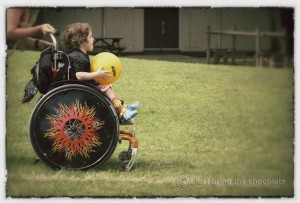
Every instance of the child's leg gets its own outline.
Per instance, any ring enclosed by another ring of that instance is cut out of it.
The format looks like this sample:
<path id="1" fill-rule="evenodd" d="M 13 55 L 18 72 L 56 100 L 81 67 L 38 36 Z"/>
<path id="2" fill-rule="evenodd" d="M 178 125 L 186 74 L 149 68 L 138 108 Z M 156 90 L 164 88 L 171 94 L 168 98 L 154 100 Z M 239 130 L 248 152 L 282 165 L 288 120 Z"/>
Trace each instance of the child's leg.
<path id="1" fill-rule="evenodd" d="M 121 105 L 125 108 L 132 111 L 136 110 L 140 105 L 140 103 L 139 102 L 135 102 L 131 104 L 127 105 L 129 104 L 127 104 L 122 100 L 118 99 L 118 96 L 117 98 L 116 94 L 112 88 L 111 86 L 109 89 L 108 88 L 106 92 L 105 92 L 108 97 L 109 97 L 111 102 L 114 103 L 115 100 L 116 102 L 116 98 L 121 101 Z"/>
<path id="2" fill-rule="evenodd" d="M 117 97 L 114 91 L 113 90 L 111 85 L 99 85 L 99 89 L 106 94 L 108 98 L 109 98 L 111 102 L 114 102 L 112 101 L 116 99 L 114 98 L 118 98 Z"/>
<path id="3" fill-rule="evenodd" d="M 121 101 L 117 96 L 113 89 L 112 89 L 111 85 L 100 85 L 99 88 L 101 91 L 105 93 L 110 100 L 113 105 L 118 113 L 120 118 L 122 118 L 125 122 L 131 120 L 135 115 L 136 117 L 137 113 L 134 109 L 133 111 L 129 110 L 123 106 Z"/>

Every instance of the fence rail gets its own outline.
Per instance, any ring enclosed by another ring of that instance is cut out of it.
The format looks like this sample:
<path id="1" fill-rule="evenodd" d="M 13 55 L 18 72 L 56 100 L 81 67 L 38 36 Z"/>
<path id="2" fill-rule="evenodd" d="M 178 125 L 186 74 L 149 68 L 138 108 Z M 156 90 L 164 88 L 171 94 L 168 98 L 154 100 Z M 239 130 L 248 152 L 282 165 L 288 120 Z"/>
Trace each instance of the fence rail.
<path id="1" fill-rule="evenodd" d="M 287 63 L 286 44 L 286 37 L 287 37 L 285 29 L 280 32 L 277 32 L 261 31 L 259 27 L 257 27 L 255 31 L 242 31 L 236 30 L 236 29 L 235 25 L 231 30 L 221 31 L 217 31 L 211 30 L 211 26 L 207 26 L 207 42 L 206 59 L 206 63 L 210 64 L 210 57 L 212 49 L 211 48 L 211 35 L 225 35 L 232 36 L 232 41 L 230 49 L 230 53 L 227 54 L 231 55 L 231 57 L 233 65 L 235 62 L 235 56 L 237 56 L 240 51 L 236 51 L 236 37 L 245 36 L 251 37 L 255 37 L 255 56 L 256 66 L 261 66 L 262 64 L 262 58 L 269 54 L 269 57 L 271 57 L 271 53 L 262 53 L 261 50 L 261 38 L 264 37 L 275 37 L 280 38 L 281 46 L 281 54 L 284 58 L 284 62 L 283 62 L 286 67 Z M 223 54 L 224 53 L 224 49 L 222 49 Z"/>

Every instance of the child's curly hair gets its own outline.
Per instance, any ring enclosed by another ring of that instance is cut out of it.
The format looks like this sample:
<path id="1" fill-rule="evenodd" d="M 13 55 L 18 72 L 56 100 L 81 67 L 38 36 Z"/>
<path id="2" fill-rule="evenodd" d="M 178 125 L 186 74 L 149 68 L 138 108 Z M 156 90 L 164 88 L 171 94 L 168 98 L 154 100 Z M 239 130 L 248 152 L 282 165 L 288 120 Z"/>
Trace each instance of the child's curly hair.
<path id="1" fill-rule="evenodd" d="M 87 23 L 73 23 L 69 25 L 68 25 L 65 30 L 62 36 L 62 39 L 67 50 L 70 51 L 75 50 L 73 49 L 79 48 L 82 43 L 86 41 L 89 33 L 92 29 L 92 27 Z"/>

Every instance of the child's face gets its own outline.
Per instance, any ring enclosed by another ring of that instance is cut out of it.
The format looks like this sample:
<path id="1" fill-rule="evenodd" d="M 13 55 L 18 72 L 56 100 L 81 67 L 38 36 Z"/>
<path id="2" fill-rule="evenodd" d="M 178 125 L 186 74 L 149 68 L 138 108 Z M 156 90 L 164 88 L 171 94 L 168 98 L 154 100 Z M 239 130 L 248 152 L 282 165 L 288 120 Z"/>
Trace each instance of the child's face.
<path id="1" fill-rule="evenodd" d="M 94 49 L 93 45 L 94 39 L 92 33 L 92 31 L 90 31 L 88 37 L 87 36 L 87 41 L 86 41 L 82 43 L 81 48 L 85 50 L 86 51 L 93 51 L 93 47 Z"/>

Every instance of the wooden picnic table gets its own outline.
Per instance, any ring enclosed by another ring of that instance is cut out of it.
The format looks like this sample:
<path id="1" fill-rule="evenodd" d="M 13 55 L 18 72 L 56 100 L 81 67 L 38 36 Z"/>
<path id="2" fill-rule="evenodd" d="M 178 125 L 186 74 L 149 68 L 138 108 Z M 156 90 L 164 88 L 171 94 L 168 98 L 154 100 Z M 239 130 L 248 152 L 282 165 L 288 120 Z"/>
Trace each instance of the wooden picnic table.
<path id="1" fill-rule="evenodd" d="M 108 50 L 113 53 L 116 52 L 119 56 L 123 50 L 124 51 L 126 48 L 124 47 L 120 47 L 120 41 L 125 38 L 119 38 L 115 37 L 111 38 L 107 37 L 95 37 L 94 40 L 94 48 L 99 48 L 104 50 Z"/>

